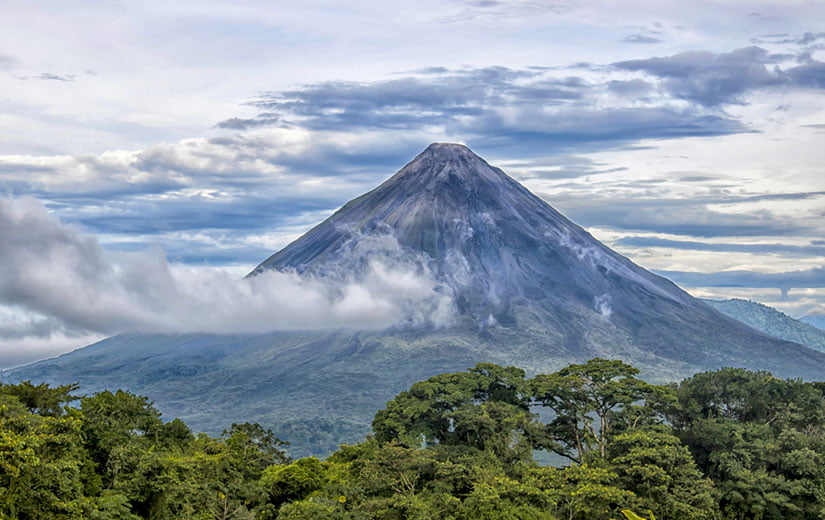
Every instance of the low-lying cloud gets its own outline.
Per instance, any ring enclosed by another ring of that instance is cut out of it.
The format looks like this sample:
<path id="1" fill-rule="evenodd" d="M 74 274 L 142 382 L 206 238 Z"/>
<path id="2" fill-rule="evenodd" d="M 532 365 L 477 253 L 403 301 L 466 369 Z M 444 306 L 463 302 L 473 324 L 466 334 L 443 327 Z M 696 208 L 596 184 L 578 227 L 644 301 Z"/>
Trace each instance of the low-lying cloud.
<path id="1" fill-rule="evenodd" d="M 165 332 L 256 333 L 278 330 L 333 328 L 378 329 L 397 326 L 447 325 L 452 318 L 451 294 L 431 277 L 424 263 L 397 261 L 385 256 L 368 262 L 358 275 L 333 277 L 301 276 L 295 273 L 270 271 L 243 280 L 223 269 L 170 265 L 161 249 L 110 256 L 102 250 L 96 239 L 60 222 L 36 199 L 0 200 L 0 304 L 22 310 L 39 318 L 23 318 L 12 327 L 7 319 L 0 331 L 5 337 L 42 336 L 57 330 L 78 333 Z"/>

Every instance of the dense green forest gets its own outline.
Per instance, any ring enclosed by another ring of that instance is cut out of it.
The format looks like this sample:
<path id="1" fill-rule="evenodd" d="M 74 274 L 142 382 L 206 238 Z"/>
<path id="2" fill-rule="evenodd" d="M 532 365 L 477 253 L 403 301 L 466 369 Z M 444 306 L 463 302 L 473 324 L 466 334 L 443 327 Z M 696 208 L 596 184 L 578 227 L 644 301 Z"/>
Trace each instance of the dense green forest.
<path id="1" fill-rule="evenodd" d="M 435 376 L 398 395 L 374 416 L 372 435 L 359 444 L 342 446 L 324 461 L 313 457 L 290 460 L 285 443 L 258 424 L 233 424 L 218 438 L 193 434 L 181 420 L 164 422 L 148 400 L 122 391 L 76 397 L 77 385 L 53 387 L 28 383 L 0 385 L 0 519 L 442 519 L 622 519 L 622 509 L 659 519 L 819 519 L 825 517 L 825 384 L 776 379 L 766 372 L 727 369 L 697 374 L 678 385 L 658 386 L 637 379 L 638 370 L 619 361 L 597 359 L 528 379 L 521 369 L 481 363 L 468 371 Z M 567 462 L 557 466 L 539 465 L 535 457 L 551 453 Z"/>

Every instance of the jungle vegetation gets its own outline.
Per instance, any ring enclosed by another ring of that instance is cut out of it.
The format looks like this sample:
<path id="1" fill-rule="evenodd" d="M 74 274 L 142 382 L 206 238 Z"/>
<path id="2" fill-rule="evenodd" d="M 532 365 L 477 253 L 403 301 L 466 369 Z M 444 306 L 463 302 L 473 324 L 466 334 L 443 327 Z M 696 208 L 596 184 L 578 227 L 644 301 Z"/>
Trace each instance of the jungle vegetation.
<path id="1" fill-rule="evenodd" d="M 825 384 L 773 378 L 769 373 L 730 368 L 697 374 L 676 385 L 652 385 L 637 378 L 638 370 L 620 361 L 595 359 L 530 378 L 519 368 L 482 363 L 464 372 L 442 374 L 417 383 L 388 402 L 374 417 L 371 435 L 358 444 L 344 445 L 323 461 L 314 457 L 290 459 L 287 447 L 273 432 L 258 424 L 231 424 L 220 436 L 196 435 L 179 419 L 164 422 L 149 400 L 120 390 L 79 397 L 77 385 L 50 386 L 28 382 L 0 385 L 0 519 L 472 519 L 512 519 L 603 520 L 623 518 L 622 509 L 661 520 L 718 519 L 819 519 L 825 517 Z M 563 463 L 541 466 L 536 456 L 550 453 Z"/>

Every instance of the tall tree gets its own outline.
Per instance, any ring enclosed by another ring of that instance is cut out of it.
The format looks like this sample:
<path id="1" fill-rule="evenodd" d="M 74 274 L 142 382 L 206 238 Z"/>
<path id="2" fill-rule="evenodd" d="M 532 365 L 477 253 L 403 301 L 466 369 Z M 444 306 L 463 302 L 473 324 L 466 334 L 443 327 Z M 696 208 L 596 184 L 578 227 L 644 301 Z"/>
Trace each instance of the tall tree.
<path id="1" fill-rule="evenodd" d="M 530 381 L 536 403 L 551 409 L 556 416 L 547 426 L 550 435 L 562 443 L 554 451 L 578 463 L 584 462 L 590 454 L 595 452 L 600 459 L 606 458 L 609 443 L 614 433 L 642 423 L 655 422 L 659 413 L 653 403 L 666 400 L 669 392 L 665 387 L 657 387 L 636 378 L 639 370 L 618 360 L 607 360 L 596 358 L 584 364 L 573 364 L 549 375 L 538 375 Z"/>
<path id="2" fill-rule="evenodd" d="M 528 457 L 532 448 L 545 446 L 547 439 L 540 424 L 535 420 L 537 416 L 529 411 L 530 390 L 525 380 L 523 370 L 513 367 L 503 367 L 483 362 L 466 372 L 443 374 L 415 384 L 407 391 L 401 393 L 388 403 L 386 408 L 377 412 L 373 424 L 376 439 L 382 442 L 400 442 L 411 447 L 436 444 L 461 445 L 494 451 L 497 455 L 514 461 Z"/>

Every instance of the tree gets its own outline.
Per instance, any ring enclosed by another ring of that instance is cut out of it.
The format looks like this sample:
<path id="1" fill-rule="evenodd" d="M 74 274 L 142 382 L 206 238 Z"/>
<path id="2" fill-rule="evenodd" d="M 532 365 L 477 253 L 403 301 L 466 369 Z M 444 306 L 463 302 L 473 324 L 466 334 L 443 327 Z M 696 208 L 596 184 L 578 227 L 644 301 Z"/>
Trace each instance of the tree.
<path id="1" fill-rule="evenodd" d="M 608 468 L 595 466 L 586 464 L 573 464 L 564 468 L 543 467 L 534 470 L 542 488 L 548 490 L 551 500 L 555 505 L 551 510 L 557 517 L 572 520 L 606 520 L 614 518 L 619 510 L 635 500 L 634 492 L 619 487 L 617 474 Z"/>
<path id="2" fill-rule="evenodd" d="M 124 465 L 130 464 L 134 460 L 133 456 L 157 441 L 161 433 L 163 426 L 159 413 L 145 397 L 140 397 L 118 389 L 115 393 L 106 391 L 81 399 L 80 409 L 83 415 L 83 433 L 89 453 L 98 466 L 98 474 L 103 475 L 103 487 L 113 487 Z"/>
<path id="3" fill-rule="evenodd" d="M 712 479 L 718 492 L 719 507 L 728 515 L 739 518 L 821 518 L 825 508 L 825 402 L 817 385 L 794 380 L 780 380 L 766 372 L 727 368 L 716 371 L 697 374 L 681 383 L 677 393 L 678 401 L 669 413 L 676 435 L 688 446 L 699 468 Z"/>
<path id="4" fill-rule="evenodd" d="M 0 393 L 14 396 L 32 413 L 47 416 L 57 417 L 64 413 L 64 406 L 80 398 L 70 394 L 78 389 L 79 385 L 75 383 L 52 387 L 45 383 L 35 385 L 29 381 L 23 381 L 17 384 L 10 384 L 0 383 Z"/>
<path id="5" fill-rule="evenodd" d="M 703 476 L 686 447 L 664 427 L 657 429 L 641 429 L 616 436 L 610 447 L 610 467 L 617 473 L 619 486 L 635 493 L 639 502 L 635 507 L 644 510 L 655 510 L 664 518 L 675 518 L 686 520 L 708 518 L 715 505 L 713 483 Z"/>
<path id="6" fill-rule="evenodd" d="M 664 387 L 656 387 L 634 377 L 640 370 L 617 360 L 607 360 L 596 358 L 584 364 L 574 364 L 548 375 L 538 375 L 530 381 L 535 402 L 552 410 L 556 415 L 547 428 L 551 437 L 561 442 L 561 446 L 550 448 L 558 453 L 578 463 L 584 462 L 589 454 L 595 451 L 601 459 L 606 458 L 609 442 L 614 431 L 622 431 L 630 427 L 657 421 L 658 409 L 645 401 L 657 402 L 666 400 L 669 391 Z"/>
<path id="7" fill-rule="evenodd" d="M 228 448 L 240 464 L 244 466 L 251 474 L 259 476 L 264 469 L 274 464 L 285 464 L 291 460 L 281 448 L 289 444 L 277 438 L 271 430 L 263 427 L 259 424 L 246 422 L 241 424 L 233 423 L 229 429 L 225 430 L 222 435 Z"/>
<path id="8" fill-rule="evenodd" d="M 80 471 L 85 454 L 81 448 L 80 421 L 76 414 L 60 416 L 34 414 L 14 396 L 0 393 L 0 518 L 28 518 L 81 519 L 89 506 L 83 494 Z"/>
<path id="9" fill-rule="evenodd" d="M 545 447 L 547 439 L 540 424 L 535 420 L 537 416 L 529 411 L 530 396 L 529 389 L 524 378 L 524 371 L 514 367 L 502 367 L 488 363 L 482 363 L 466 372 L 443 374 L 415 384 L 407 391 L 403 392 L 387 403 L 387 407 L 376 414 L 373 424 L 376 439 L 380 442 L 399 442 L 409 447 L 430 446 L 439 444 L 471 446 L 483 450 L 487 449 L 508 460 L 515 461 L 530 457 L 530 450 L 535 447 Z"/>

